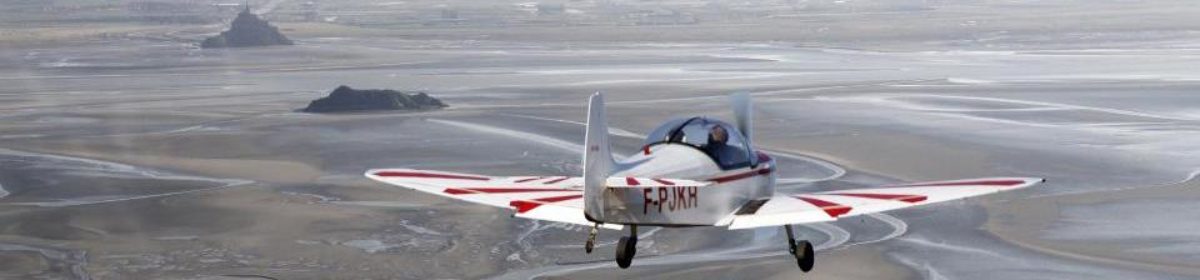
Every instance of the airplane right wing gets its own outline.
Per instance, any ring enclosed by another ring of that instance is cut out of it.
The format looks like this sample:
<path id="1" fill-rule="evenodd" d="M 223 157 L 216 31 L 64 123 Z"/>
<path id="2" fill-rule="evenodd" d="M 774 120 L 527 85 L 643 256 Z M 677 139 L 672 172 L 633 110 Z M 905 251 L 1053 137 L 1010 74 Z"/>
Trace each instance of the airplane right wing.
<path id="1" fill-rule="evenodd" d="M 735 215 L 728 229 L 740 229 L 833 221 L 840 218 L 905 208 L 1029 187 L 1046 180 L 1039 178 L 983 178 L 962 180 L 915 183 L 877 188 L 844 190 L 802 194 L 778 194 L 751 213 Z"/>

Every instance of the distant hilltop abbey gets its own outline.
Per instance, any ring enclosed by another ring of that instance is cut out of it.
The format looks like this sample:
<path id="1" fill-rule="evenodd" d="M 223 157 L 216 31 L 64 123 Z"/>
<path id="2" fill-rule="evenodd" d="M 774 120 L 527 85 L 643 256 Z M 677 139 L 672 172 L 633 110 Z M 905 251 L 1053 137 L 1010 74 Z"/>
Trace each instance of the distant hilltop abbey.
<path id="1" fill-rule="evenodd" d="M 216 36 L 205 39 L 201 44 L 201 48 L 225 48 L 248 47 L 280 45 L 293 45 L 294 43 L 279 32 L 276 27 L 261 19 L 250 11 L 249 4 L 242 10 L 232 22 L 229 30 L 223 32 Z"/>

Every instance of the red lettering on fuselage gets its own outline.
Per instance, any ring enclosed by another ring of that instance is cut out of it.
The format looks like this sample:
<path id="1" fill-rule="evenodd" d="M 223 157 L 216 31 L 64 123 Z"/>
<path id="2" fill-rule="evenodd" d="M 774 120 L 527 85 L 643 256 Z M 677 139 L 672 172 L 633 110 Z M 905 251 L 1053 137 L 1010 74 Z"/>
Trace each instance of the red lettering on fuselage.
<path id="1" fill-rule="evenodd" d="M 643 210 L 643 214 L 647 214 L 648 212 L 648 208 L 651 203 L 655 201 L 649 198 L 651 197 L 650 194 L 653 190 L 649 188 L 643 188 L 643 195 L 644 199 Z"/>
<path id="2" fill-rule="evenodd" d="M 666 187 L 659 187 L 657 188 L 658 200 L 657 199 L 656 203 L 658 206 L 658 210 L 660 213 L 663 212 L 663 207 L 666 203 L 667 198 L 669 198 Z"/>
<path id="3" fill-rule="evenodd" d="M 698 206 L 698 187 L 677 186 L 667 187 L 643 188 L 643 214 L 648 214 L 650 209 L 657 209 L 658 213 L 671 212 L 694 208 Z"/>
<path id="4" fill-rule="evenodd" d="M 673 198 L 670 202 L 670 210 L 673 211 L 677 208 L 682 209 L 686 206 L 687 201 L 686 200 L 686 190 L 682 190 L 681 188 L 672 188 L 672 194 Z"/>
<path id="5" fill-rule="evenodd" d="M 698 188 L 696 187 L 690 187 L 689 189 L 689 193 L 688 198 L 689 198 L 691 202 L 690 207 L 696 207 L 698 204 Z"/>

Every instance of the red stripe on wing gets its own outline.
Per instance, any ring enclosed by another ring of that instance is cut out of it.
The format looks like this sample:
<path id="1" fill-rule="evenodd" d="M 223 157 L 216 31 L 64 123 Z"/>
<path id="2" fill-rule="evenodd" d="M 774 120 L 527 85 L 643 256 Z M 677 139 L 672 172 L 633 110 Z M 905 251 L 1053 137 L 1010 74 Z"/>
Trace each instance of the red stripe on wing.
<path id="1" fill-rule="evenodd" d="M 527 178 L 514 181 L 516 183 L 523 183 L 535 180 L 537 180 L 545 178 L 546 177 L 530 177 L 532 178 Z"/>
<path id="2" fill-rule="evenodd" d="M 567 195 L 563 196 L 548 197 L 535 199 L 532 201 L 522 200 L 518 200 L 510 201 L 509 205 L 515 208 L 518 213 L 524 213 L 534 209 L 546 203 L 550 203 L 582 198 L 582 195 Z"/>
<path id="3" fill-rule="evenodd" d="M 446 174 L 410 171 L 383 171 L 375 173 L 376 176 L 387 177 L 407 177 L 426 178 L 449 179 L 475 180 L 482 181 L 487 181 L 491 179 L 487 177 L 464 175 Z"/>
<path id="4" fill-rule="evenodd" d="M 676 184 L 675 183 L 664 179 L 653 178 L 652 180 L 661 184 L 664 185 L 672 186 Z"/>
<path id="5" fill-rule="evenodd" d="M 575 199 L 581 198 L 584 196 L 580 195 L 565 195 L 563 196 L 559 196 L 542 198 L 534 199 L 536 201 L 549 203 L 565 201 Z"/>
<path id="6" fill-rule="evenodd" d="M 630 186 L 635 186 L 640 185 L 640 182 L 636 179 L 632 177 L 626 177 L 626 184 Z"/>
<path id="7" fill-rule="evenodd" d="M 561 177 L 559 178 L 545 182 L 543 183 L 546 184 L 552 184 L 556 183 L 569 179 L 569 177 Z"/>
<path id="8" fill-rule="evenodd" d="M 494 193 L 515 193 L 538 192 L 578 192 L 581 190 L 553 188 L 448 188 L 444 190 L 445 193 L 458 195 L 461 194 Z"/>
<path id="9" fill-rule="evenodd" d="M 518 200 L 510 202 L 510 206 L 514 207 L 518 213 L 524 213 L 528 211 L 532 210 L 542 205 L 543 204 L 529 201 Z"/>
<path id="10" fill-rule="evenodd" d="M 927 196 L 921 195 L 897 194 L 883 194 L 861 193 L 828 193 L 825 195 L 834 195 L 856 197 L 875 199 L 886 200 L 890 200 L 901 201 L 911 203 L 915 203 L 927 200 Z"/>
<path id="11" fill-rule="evenodd" d="M 831 217 L 835 218 L 839 216 L 847 213 L 852 210 L 852 207 L 818 199 L 800 196 L 795 196 L 796 198 L 804 201 L 820 208 L 828 214 Z"/>
<path id="12" fill-rule="evenodd" d="M 912 187 L 937 186 L 1012 186 L 1027 183 L 1023 180 L 978 180 L 974 181 L 943 182 L 921 183 L 899 185 L 897 186 Z"/>

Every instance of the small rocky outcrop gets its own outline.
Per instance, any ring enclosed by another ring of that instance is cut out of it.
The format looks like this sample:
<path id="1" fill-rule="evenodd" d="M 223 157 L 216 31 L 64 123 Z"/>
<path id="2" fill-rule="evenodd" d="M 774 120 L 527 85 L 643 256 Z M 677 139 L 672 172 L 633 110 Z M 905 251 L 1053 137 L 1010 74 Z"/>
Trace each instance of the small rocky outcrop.
<path id="1" fill-rule="evenodd" d="M 250 12 L 248 6 L 234 19 L 229 30 L 223 32 L 216 36 L 205 39 L 201 44 L 201 48 L 227 48 L 248 47 L 281 45 L 292 45 L 293 42 L 280 33 L 277 28 Z"/>
<path id="2" fill-rule="evenodd" d="M 329 96 L 312 101 L 303 111 L 317 113 L 381 110 L 420 110 L 437 109 L 448 107 L 445 103 L 422 92 L 410 94 L 393 90 L 375 89 L 358 90 L 342 85 L 331 92 Z"/>

